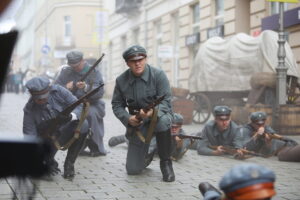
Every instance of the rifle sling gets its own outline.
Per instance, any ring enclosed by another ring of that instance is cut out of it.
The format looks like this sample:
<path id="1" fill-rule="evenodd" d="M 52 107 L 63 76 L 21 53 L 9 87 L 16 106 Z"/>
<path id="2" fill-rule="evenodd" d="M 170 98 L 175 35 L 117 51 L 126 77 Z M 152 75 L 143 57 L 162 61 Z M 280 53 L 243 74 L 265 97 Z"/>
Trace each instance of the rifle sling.
<path id="1" fill-rule="evenodd" d="M 59 150 L 63 150 L 63 151 L 68 149 L 75 141 L 76 140 L 79 138 L 80 134 L 80 130 L 83 124 L 85 119 L 86 119 L 90 105 L 88 102 L 84 102 L 83 105 L 83 111 L 81 113 L 79 122 L 74 132 L 74 134 L 72 138 L 65 144 L 61 146 L 57 140 L 56 136 L 52 136 L 51 139 L 52 139 L 54 144 L 58 151 Z"/>
<path id="2" fill-rule="evenodd" d="M 146 139 L 143 135 L 140 130 L 136 129 L 135 132 L 138 137 L 143 143 L 148 144 L 150 143 L 152 138 L 155 127 L 157 122 L 157 118 L 158 110 L 156 109 L 154 109 L 154 112 L 151 118 L 151 120 L 149 128 L 148 127 L 147 132 Z"/>

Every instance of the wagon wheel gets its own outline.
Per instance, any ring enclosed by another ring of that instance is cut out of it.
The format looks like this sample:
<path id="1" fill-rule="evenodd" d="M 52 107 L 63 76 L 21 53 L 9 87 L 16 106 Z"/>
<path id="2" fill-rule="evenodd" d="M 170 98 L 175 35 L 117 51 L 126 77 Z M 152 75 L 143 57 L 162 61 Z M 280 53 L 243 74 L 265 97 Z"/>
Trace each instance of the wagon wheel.
<path id="1" fill-rule="evenodd" d="M 188 98 L 194 102 L 193 118 L 193 122 L 197 124 L 202 124 L 206 122 L 209 118 L 211 114 L 211 104 L 209 98 L 204 94 L 199 93 L 197 94 L 191 94 Z"/>

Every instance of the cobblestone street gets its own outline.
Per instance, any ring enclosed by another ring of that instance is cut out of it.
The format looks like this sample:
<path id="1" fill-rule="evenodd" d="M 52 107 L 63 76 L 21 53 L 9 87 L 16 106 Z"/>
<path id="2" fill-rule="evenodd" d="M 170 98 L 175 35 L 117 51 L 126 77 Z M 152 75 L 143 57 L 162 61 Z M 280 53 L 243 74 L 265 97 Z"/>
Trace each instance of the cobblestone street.
<path id="1" fill-rule="evenodd" d="M 57 176 L 53 182 L 41 181 L 37 182 L 32 180 L 35 184 L 39 184 L 37 194 L 35 199 L 44 200 L 84 200 L 93 199 L 110 200 L 114 199 L 127 200 L 131 199 L 163 200 L 174 199 L 179 200 L 184 199 L 186 200 L 203 199 L 198 189 L 198 184 L 202 181 L 207 181 L 216 186 L 224 173 L 230 169 L 234 165 L 244 162 L 252 162 L 263 165 L 275 171 L 277 176 L 276 185 L 277 195 L 272 199 L 279 200 L 300 200 L 300 163 L 279 162 L 276 157 L 268 158 L 269 159 L 255 157 L 242 161 L 236 160 L 226 157 L 217 157 L 199 156 L 196 151 L 188 151 L 184 157 L 178 162 L 174 162 L 173 166 L 176 174 L 176 181 L 171 183 L 162 182 L 161 173 L 159 167 L 159 158 L 155 156 L 155 159 L 142 175 L 134 176 L 128 176 L 125 169 L 126 149 L 126 143 L 110 149 L 107 144 L 108 139 L 112 136 L 125 133 L 125 129 L 112 113 L 110 100 L 106 98 L 105 137 L 105 141 L 106 147 L 109 152 L 106 156 L 97 157 L 93 158 L 89 157 L 79 157 L 75 165 L 76 175 L 73 181 L 64 180 L 61 176 Z M 9 136 L 18 137 L 22 137 L 22 127 L 23 113 L 22 109 L 28 98 L 28 94 L 10 94 L 2 94 L 0 105 L 0 137 L 5 137 Z M 0 199 L 8 199 L 12 197 L 12 188 L 14 188 L 15 179 L 0 179 Z M 187 133 L 193 133 L 201 129 L 201 125 L 189 125 L 184 127 Z M 63 163 L 66 152 L 58 152 L 57 157 L 61 169 L 63 169 Z M 300 142 L 300 136 L 293 136 L 292 138 Z M 9 153 L 9 148 L 6 152 L 0 153 Z"/>

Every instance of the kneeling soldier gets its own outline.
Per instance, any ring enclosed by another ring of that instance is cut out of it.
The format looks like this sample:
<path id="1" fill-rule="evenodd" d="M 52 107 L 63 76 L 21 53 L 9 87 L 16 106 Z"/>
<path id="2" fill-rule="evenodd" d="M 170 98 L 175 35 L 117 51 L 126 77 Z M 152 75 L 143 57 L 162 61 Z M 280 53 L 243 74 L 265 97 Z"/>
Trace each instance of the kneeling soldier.
<path id="1" fill-rule="evenodd" d="M 28 135 L 33 135 L 42 137 L 49 141 L 52 145 L 51 155 L 46 162 L 51 166 L 52 174 L 59 172 L 58 163 L 53 159 L 60 146 L 69 143 L 67 155 L 64 164 L 64 171 L 63 178 L 73 178 L 75 175 L 74 164 L 79 152 L 83 145 L 88 132 L 88 125 L 87 121 L 82 122 L 82 126 L 78 128 L 80 113 L 81 115 L 82 105 L 77 106 L 69 116 L 59 115 L 59 113 L 68 106 L 77 101 L 77 98 L 70 92 L 66 89 L 58 85 L 50 85 L 50 81 L 46 78 L 42 77 L 34 77 L 25 84 L 31 95 L 31 96 L 24 108 L 23 130 L 23 134 Z M 49 125 L 50 119 L 58 118 L 59 123 L 54 125 L 58 128 L 50 135 L 45 135 L 45 132 L 50 129 Z M 78 139 L 73 140 L 75 129 L 80 128 Z M 72 140 L 72 144 L 68 142 Z"/>

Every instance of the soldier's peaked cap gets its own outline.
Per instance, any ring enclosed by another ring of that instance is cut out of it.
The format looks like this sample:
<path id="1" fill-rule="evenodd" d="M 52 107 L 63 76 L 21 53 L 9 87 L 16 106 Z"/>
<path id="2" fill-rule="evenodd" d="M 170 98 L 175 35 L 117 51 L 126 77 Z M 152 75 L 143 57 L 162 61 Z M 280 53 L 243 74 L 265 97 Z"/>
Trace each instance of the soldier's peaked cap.
<path id="1" fill-rule="evenodd" d="M 183 116 L 182 115 L 178 113 L 174 113 L 173 116 L 173 118 L 172 123 L 175 124 L 183 124 Z"/>
<path id="2" fill-rule="evenodd" d="M 213 112 L 215 117 L 216 116 L 229 115 L 231 114 L 231 110 L 228 106 L 222 105 L 220 106 L 215 106 Z"/>
<path id="3" fill-rule="evenodd" d="M 267 117 L 266 113 L 261 111 L 259 111 L 251 113 L 250 118 L 251 121 L 254 122 L 261 124 L 263 124 L 265 121 Z"/>
<path id="4" fill-rule="evenodd" d="M 276 193 L 274 189 L 274 183 L 276 178 L 274 172 L 263 166 L 257 164 L 251 163 L 246 163 L 237 165 L 232 168 L 224 175 L 219 184 L 220 188 L 225 192 L 226 196 L 230 199 L 240 200 L 251 199 L 263 199 L 271 197 Z"/>
<path id="5" fill-rule="evenodd" d="M 67 53 L 66 57 L 69 65 L 75 65 L 79 64 L 79 63 L 83 58 L 83 53 L 80 51 L 72 51 L 68 53 Z"/>
<path id="6" fill-rule="evenodd" d="M 40 77 L 35 77 L 27 81 L 26 85 L 25 85 L 34 99 L 40 99 L 47 98 L 49 94 L 50 84 L 50 82 L 48 78 L 39 76 Z"/>
<path id="7" fill-rule="evenodd" d="M 139 45 L 134 45 L 130 47 L 123 52 L 123 57 L 125 60 L 126 61 L 133 60 L 137 60 L 147 57 L 147 53 L 145 48 Z"/>

